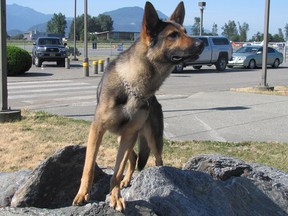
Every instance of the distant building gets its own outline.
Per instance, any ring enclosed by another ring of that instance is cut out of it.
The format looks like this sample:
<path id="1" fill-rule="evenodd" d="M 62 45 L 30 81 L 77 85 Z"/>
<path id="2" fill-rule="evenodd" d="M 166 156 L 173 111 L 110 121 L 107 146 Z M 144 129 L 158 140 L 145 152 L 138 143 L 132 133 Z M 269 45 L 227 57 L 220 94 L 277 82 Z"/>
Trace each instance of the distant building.
<path id="1" fill-rule="evenodd" d="M 114 31 L 110 32 L 110 38 L 114 40 L 121 40 L 134 41 L 140 36 L 140 32 L 136 32 L 120 31 Z"/>
<path id="2" fill-rule="evenodd" d="M 24 39 L 29 41 L 33 41 L 38 39 L 40 37 L 57 37 L 62 38 L 62 35 L 60 34 L 49 34 L 45 32 L 40 32 L 36 30 L 35 31 L 31 31 L 27 32 L 24 33 Z"/>
<path id="3" fill-rule="evenodd" d="M 140 36 L 140 32 L 127 31 L 115 30 L 111 31 L 109 31 L 101 32 L 90 33 L 90 34 L 96 35 L 98 39 L 110 40 L 108 39 L 110 39 L 118 41 L 122 40 L 129 41 L 134 41 Z"/>
<path id="4" fill-rule="evenodd" d="M 24 39 L 28 40 L 29 41 L 37 40 L 38 37 L 43 37 L 47 36 L 47 33 L 45 32 L 40 32 L 36 30 L 35 31 L 31 31 L 27 32 L 24 33 Z"/>

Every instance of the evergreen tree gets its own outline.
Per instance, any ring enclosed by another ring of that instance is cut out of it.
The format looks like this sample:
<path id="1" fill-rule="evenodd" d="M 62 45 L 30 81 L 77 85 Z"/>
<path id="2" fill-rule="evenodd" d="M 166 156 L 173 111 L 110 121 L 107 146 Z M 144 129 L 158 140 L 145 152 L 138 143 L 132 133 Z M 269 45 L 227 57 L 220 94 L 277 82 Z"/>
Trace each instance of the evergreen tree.
<path id="1" fill-rule="evenodd" d="M 192 27 L 192 35 L 197 36 L 195 35 L 200 35 L 200 17 L 194 17 L 194 23 Z"/>
<path id="2" fill-rule="evenodd" d="M 52 18 L 47 24 L 47 32 L 50 33 L 57 34 L 61 34 L 64 38 L 65 34 L 65 30 L 67 26 L 66 17 L 61 13 L 57 14 L 54 14 Z"/>
<path id="3" fill-rule="evenodd" d="M 240 33 L 239 37 L 239 41 L 245 42 L 246 40 L 247 42 L 247 33 L 249 30 L 249 24 L 245 22 L 241 25 L 238 21 L 239 35 Z"/>
<path id="4" fill-rule="evenodd" d="M 223 32 L 222 31 L 222 35 L 227 37 L 232 41 L 239 41 L 240 36 L 239 36 L 236 23 L 234 22 L 236 21 L 233 21 L 229 20 L 227 24 L 226 22 L 222 28 Z"/>

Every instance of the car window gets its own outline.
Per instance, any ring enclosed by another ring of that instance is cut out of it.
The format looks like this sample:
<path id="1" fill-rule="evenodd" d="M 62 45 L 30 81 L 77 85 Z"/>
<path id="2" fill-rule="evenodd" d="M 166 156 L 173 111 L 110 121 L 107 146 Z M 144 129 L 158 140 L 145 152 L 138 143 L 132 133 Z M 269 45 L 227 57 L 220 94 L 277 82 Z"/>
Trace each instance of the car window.
<path id="1" fill-rule="evenodd" d="M 274 53 L 275 51 L 273 48 L 269 47 L 268 48 L 268 53 Z"/>
<path id="2" fill-rule="evenodd" d="M 257 53 L 255 52 L 260 51 L 261 47 L 259 50 L 258 47 L 253 47 L 249 46 L 245 47 L 247 46 L 243 47 L 237 50 L 236 53 Z"/>
<path id="3" fill-rule="evenodd" d="M 200 40 L 204 43 L 204 46 L 209 46 L 208 41 L 208 39 L 204 37 L 198 37 L 200 38 L 196 38 Z"/>
<path id="4" fill-rule="evenodd" d="M 41 45 L 59 45 L 61 44 L 59 39 L 53 38 L 42 38 L 41 40 L 40 38 L 38 44 Z"/>
<path id="5" fill-rule="evenodd" d="M 215 46 L 216 45 L 229 45 L 229 41 L 225 38 L 212 38 L 212 40 Z"/>

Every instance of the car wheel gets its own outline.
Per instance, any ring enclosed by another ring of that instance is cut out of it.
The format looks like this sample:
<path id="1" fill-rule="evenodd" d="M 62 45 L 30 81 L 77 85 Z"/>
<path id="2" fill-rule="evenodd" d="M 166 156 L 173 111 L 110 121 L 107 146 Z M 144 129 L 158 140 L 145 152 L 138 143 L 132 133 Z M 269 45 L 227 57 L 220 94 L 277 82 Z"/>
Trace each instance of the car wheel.
<path id="1" fill-rule="evenodd" d="M 202 68 L 202 66 L 193 66 L 194 69 L 198 70 Z"/>
<path id="2" fill-rule="evenodd" d="M 280 63 L 279 59 L 275 59 L 275 60 L 272 66 L 274 68 L 278 68 L 280 64 Z"/>
<path id="3" fill-rule="evenodd" d="M 34 62 L 36 67 L 41 67 L 42 63 L 42 61 L 37 57 L 35 57 Z"/>
<path id="4" fill-rule="evenodd" d="M 227 58 L 224 56 L 220 56 L 216 64 L 215 65 L 217 70 L 220 71 L 224 71 L 226 68 L 227 62 Z"/>
<path id="5" fill-rule="evenodd" d="M 256 63 L 254 59 L 250 60 L 250 61 L 248 65 L 248 68 L 251 69 L 255 69 L 256 67 Z"/>
<path id="6" fill-rule="evenodd" d="M 178 64 L 177 66 L 176 64 L 174 71 L 177 72 L 182 72 L 183 70 L 183 64 Z"/>

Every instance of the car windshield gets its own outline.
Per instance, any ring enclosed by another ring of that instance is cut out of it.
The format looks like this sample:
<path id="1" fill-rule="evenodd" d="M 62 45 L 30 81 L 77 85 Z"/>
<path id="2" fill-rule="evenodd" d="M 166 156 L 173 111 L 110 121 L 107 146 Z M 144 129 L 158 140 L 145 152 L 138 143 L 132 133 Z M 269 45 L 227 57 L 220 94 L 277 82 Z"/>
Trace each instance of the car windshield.
<path id="1" fill-rule="evenodd" d="M 259 47 L 243 47 L 239 49 L 235 52 L 238 53 L 256 53 L 258 51 Z"/>
<path id="2" fill-rule="evenodd" d="M 42 38 L 40 39 L 39 40 L 39 45 L 59 45 L 61 44 L 59 39 L 53 38 Z"/>

